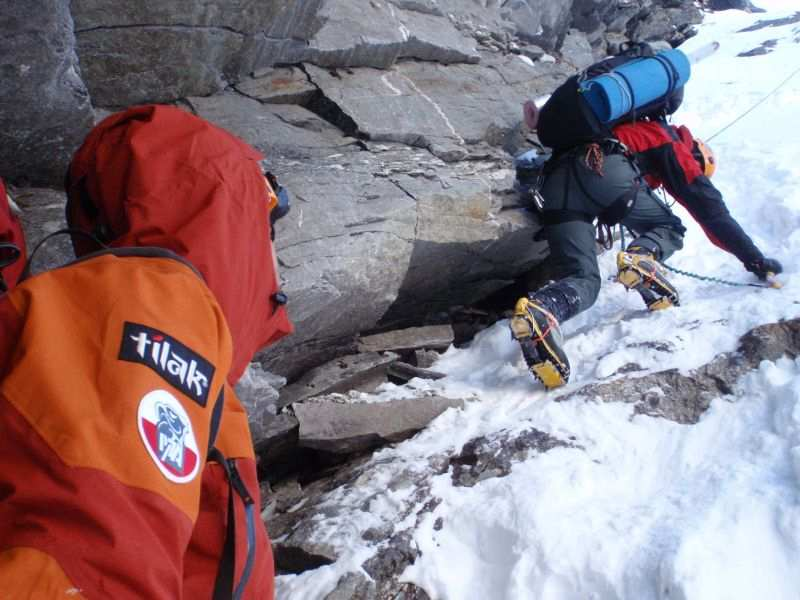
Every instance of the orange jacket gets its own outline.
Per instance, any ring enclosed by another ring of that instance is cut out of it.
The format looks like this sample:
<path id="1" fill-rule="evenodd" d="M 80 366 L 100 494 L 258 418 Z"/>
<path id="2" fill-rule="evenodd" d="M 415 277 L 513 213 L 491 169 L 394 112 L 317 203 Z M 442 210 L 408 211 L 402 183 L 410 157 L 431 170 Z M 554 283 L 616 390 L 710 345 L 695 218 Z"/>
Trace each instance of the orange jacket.
<path id="1" fill-rule="evenodd" d="M 196 518 L 215 402 L 221 397 L 232 354 L 231 338 L 218 304 L 194 269 L 172 257 L 117 256 L 108 253 L 33 277 L 0 299 L 0 424 L 0 576 L 4 593 L 13 598 L 49 597 L 43 590 L 73 589 L 87 597 L 170 599 L 181 598 L 183 558 Z"/>
<path id="2" fill-rule="evenodd" d="M 0 475 L 0 581 L 10 597 L 206 598 L 231 597 L 271 599 L 274 593 L 272 555 L 261 515 L 255 459 L 246 416 L 231 388 L 256 350 L 292 330 L 279 296 L 268 218 L 268 192 L 258 165 L 259 154 L 229 133 L 174 107 L 145 106 L 112 115 L 94 129 L 76 155 L 69 172 L 67 217 L 70 225 L 100 237 L 111 249 L 91 254 L 98 246 L 82 237 L 73 238 L 78 261 L 28 279 L 0 299 Z"/>

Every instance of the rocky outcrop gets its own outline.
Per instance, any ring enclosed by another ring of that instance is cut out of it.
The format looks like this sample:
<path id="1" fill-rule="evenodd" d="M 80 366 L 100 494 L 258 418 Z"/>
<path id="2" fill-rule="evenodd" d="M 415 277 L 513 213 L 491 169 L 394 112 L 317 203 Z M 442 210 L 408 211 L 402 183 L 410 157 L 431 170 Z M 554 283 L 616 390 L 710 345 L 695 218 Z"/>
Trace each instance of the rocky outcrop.
<path id="1" fill-rule="evenodd" d="M 743 10 L 749 12 L 764 12 L 764 10 L 759 8 L 751 3 L 749 0 L 704 0 L 703 4 L 708 8 L 712 10 L 727 10 L 732 9 Z"/>
<path id="2" fill-rule="evenodd" d="M 293 411 L 299 422 L 299 446 L 335 454 L 355 454 L 407 439 L 422 429 L 431 421 L 449 408 L 460 408 L 465 404 L 462 400 L 431 396 L 391 400 L 382 402 L 350 402 L 335 396 L 325 396 L 293 406 Z"/>
<path id="3" fill-rule="evenodd" d="M 72 19 L 69 0 L 30 0 L 25 2 L 4 2 L 0 12 L 0 114 L 0 174 L 7 180 L 21 184 L 47 184 L 61 182 L 72 153 L 92 125 L 93 113 L 89 95 L 82 79 L 75 47 Z"/>
<path id="4" fill-rule="evenodd" d="M 742 337 L 737 351 L 720 356 L 710 363 L 688 374 L 683 374 L 676 369 L 655 373 L 641 377 L 624 377 L 616 379 L 612 382 L 587 386 L 570 395 L 557 399 L 561 401 L 580 399 L 633 403 L 635 413 L 668 419 L 683 424 L 697 423 L 714 398 L 731 394 L 734 386 L 740 377 L 757 366 L 763 360 L 773 361 L 785 355 L 793 358 L 800 355 L 800 319 L 788 321 L 758 327 Z M 631 372 L 638 368 L 630 364 L 624 371 Z"/>
<path id="5" fill-rule="evenodd" d="M 527 0 L 500 3 L 475 0 L 293 0 L 117 3 L 110 0 L 74 0 L 50 11 L 18 3 L 1 26 L 11 56 L 35 51 L 35 69 L 16 63 L 6 69 L 27 87 L 9 103 L 8 123 L 0 129 L 14 136 L 0 151 L 9 152 L 0 169 L 7 178 L 21 172 L 58 186 L 67 161 L 89 124 L 93 105 L 98 114 L 140 102 L 173 102 L 230 130 L 264 152 L 267 168 L 277 175 L 293 197 L 293 210 L 277 226 L 276 248 L 296 334 L 260 354 L 257 360 L 267 369 L 293 379 L 319 363 L 352 352 L 356 333 L 447 321 L 450 308 L 476 303 L 533 271 L 546 257 L 546 243 L 532 241 L 540 226 L 512 190 L 511 155 L 533 143 L 521 123 L 521 101 L 549 93 L 559 81 L 625 39 L 661 37 L 677 44 L 700 14 L 689 0 L 633 0 L 626 2 Z M 29 242 L 36 242 L 56 224 L 27 218 Z M 56 43 L 40 45 L 30 27 Z M 54 192 L 47 206 L 58 204 Z"/>

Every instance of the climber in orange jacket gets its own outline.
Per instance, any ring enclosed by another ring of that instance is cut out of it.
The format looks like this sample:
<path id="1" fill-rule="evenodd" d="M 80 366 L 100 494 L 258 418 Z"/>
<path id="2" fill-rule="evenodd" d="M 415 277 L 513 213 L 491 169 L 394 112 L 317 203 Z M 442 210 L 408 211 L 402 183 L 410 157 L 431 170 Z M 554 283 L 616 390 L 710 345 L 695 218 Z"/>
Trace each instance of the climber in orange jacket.
<path id="1" fill-rule="evenodd" d="M 245 413 L 232 389 L 256 351 L 292 331 L 276 275 L 268 208 L 276 199 L 259 166 L 260 154 L 231 134 L 178 108 L 145 105 L 108 117 L 91 132 L 71 163 L 67 179 L 67 215 L 78 260 L 26 279 L 0 298 L 0 538 L 0 589 L 10 598 L 96 598 L 170 600 L 181 598 L 273 598 L 274 578 L 271 550 L 260 512 L 260 498 L 253 447 Z"/>

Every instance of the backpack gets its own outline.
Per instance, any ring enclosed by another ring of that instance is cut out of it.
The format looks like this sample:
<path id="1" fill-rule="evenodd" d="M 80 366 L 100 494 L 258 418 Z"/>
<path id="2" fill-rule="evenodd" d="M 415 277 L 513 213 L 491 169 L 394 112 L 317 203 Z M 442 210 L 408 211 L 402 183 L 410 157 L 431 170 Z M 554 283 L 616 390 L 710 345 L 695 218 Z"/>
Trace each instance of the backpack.
<path id="1" fill-rule="evenodd" d="M 689 77 L 690 67 L 688 58 L 679 50 L 669 50 L 656 54 L 648 43 L 635 43 L 623 48 L 621 53 L 592 65 L 580 73 L 570 77 L 555 90 L 538 114 L 537 134 L 541 143 L 557 152 L 579 145 L 613 137 L 612 128 L 623 122 L 671 114 L 677 110 L 683 100 L 683 86 Z"/>

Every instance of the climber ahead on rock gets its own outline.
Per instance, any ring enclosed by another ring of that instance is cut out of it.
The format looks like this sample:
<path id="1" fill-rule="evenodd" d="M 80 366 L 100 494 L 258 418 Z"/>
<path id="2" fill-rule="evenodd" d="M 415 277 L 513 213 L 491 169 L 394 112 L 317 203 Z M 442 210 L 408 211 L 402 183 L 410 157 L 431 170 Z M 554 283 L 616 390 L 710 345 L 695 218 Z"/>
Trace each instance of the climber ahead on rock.
<path id="1" fill-rule="evenodd" d="M 538 112 L 526 102 L 526 122 L 536 130 L 540 141 L 554 151 L 543 170 L 540 189 L 544 230 L 557 280 L 518 300 L 509 326 L 532 373 L 549 389 L 566 384 L 571 374 L 559 327 L 566 320 L 591 307 L 602 285 L 597 262 L 594 223 L 607 228 L 620 223 L 636 236 L 617 257 L 617 282 L 639 293 L 650 311 L 679 305 L 679 293 L 664 275 L 660 262 L 682 248 L 685 229 L 680 220 L 653 191 L 661 186 L 688 210 L 714 244 L 736 256 L 747 270 L 764 279 L 783 270 L 776 259 L 766 258 L 732 216 L 710 178 L 717 164 L 709 148 L 684 126 L 673 126 L 665 119 L 679 107 L 690 72 L 690 58 L 674 48 L 656 54 L 648 44 L 630 45 L 618 55 L 601 61 L 563 83 Z"/>

